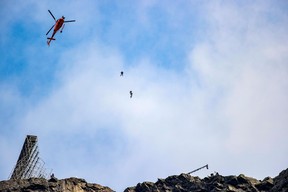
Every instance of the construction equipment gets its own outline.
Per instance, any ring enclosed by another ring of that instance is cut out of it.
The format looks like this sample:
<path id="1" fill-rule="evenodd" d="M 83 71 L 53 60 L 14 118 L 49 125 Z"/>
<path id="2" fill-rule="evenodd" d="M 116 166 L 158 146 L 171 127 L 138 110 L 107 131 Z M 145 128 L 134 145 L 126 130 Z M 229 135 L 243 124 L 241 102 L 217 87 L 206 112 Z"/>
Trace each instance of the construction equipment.
<path id="1" fill-rule="evenodd" d="M 37 136 L 29 135 L 27 135 L 18 159 L 14 169 L 10 177 L 10 179 L 27 179 L 33 177 L 39 177 L 43 178 L 47 177 L 45 171 L 44 166 L 45 162 L 41 159 L 38 156 L 39 152 L 38 149 L 37 140 Z"/>
<path id="2" fill-rule="evenodd" d="M 193 173 L 197 171 L 206 167 L 208 170 L 208 164 L 206 164 L 206 165 L 192 171 L 187 174 L 189 174 Z"/>

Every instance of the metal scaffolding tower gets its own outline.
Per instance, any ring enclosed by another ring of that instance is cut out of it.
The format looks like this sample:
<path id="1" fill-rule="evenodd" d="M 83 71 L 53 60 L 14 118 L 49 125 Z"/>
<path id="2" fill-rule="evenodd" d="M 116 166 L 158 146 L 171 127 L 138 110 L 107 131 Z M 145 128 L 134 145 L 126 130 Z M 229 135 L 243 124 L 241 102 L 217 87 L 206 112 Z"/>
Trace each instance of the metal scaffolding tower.
<path id="1" fill-rule="evenodd" d="M 37 142 L 37 136 L 29 135 L 27 135 L 25 140 L 21 151 L 15 167 L 10 177 L 10 179 L 27 179 L 33 177 L 39 177 L 46 178 L 47 176 L 45 172 L 44 166 L 45 162 L 37 156 L 39 155 L 39 154 Z"/>

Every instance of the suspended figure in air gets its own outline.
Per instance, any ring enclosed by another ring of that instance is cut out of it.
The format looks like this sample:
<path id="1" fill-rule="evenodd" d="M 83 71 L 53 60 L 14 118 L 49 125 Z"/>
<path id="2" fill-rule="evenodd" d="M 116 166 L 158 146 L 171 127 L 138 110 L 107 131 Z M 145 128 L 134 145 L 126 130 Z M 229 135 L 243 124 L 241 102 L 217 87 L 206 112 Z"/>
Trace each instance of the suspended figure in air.
<path id="1" fill-rule="evenodd" d="M 49 30 L 46 34 L 47 36 L 52 29 L 54 27 L 53 33 L 51 37 L 47 37 L 48 40 L 47 43 L 49 47 L 50 45 L 51 40 L 57 40 L 54 37 L 58 30 L 61 28 L 60 32 L 61 34 L 63 30 L 65 25 L 64 23 L 71 22 L 75 22 L 75 20 L 71 20 L 65 21 L 65 17 L 63 16 L 57 20 L 56 20 L 54 16 L 51 12 L 49 9 L 48 11 L 52 17 L 54 19 L 55 23 Z"/>
<path id="2" fill-rule="evenodd" d="M 131 92 L 130 90 L 130 98 L 132 98 L 133 94 L 132 90 Z"/>

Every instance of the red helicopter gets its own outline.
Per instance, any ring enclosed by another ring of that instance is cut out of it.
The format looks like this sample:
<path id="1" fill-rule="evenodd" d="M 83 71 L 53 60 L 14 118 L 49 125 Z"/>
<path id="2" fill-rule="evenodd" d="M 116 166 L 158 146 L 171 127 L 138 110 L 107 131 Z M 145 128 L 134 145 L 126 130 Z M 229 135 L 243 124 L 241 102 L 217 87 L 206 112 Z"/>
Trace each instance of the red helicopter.
<path id="1" fill-rule="evenodd" d="M 57 40 L 54 37 L 54 36 L 61 27 L 60 33 L 62 33 L 63 30 L 65 25 L 64 23 L 70 22 L 74 22 L 77 20 L 71 20 L 65 21 L 65 17 L 63 16 L 57 20 L 56 20 L 54 16 L 49 9 L 48 11 L 51 15 L 56 23 L 52 26 L 46 34 L 47 36 L 52 29 L 54 26 L 54 30 L 52 36 L 47 38 L 48 39 L 47 43 L 49 47 L 50 45 L 51 40 Z"/>

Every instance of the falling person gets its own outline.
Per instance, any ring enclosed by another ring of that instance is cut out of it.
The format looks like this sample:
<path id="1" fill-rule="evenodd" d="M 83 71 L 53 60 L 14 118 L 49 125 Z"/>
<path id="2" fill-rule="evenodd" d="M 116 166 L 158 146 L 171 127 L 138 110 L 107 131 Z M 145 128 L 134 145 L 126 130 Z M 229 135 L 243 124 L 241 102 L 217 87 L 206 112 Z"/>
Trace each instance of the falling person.
<path id="1" fill-rule="evenodd" d="M 123 76 L 124 72 L 122 71 L 121 70 L 120 76 Z"/>
<path id="2" fill-rule="evenodd" d="M 131 92 L 130 90 L 130 98 L 132 98 L 133 94 L 132 90 Z"/>

